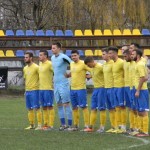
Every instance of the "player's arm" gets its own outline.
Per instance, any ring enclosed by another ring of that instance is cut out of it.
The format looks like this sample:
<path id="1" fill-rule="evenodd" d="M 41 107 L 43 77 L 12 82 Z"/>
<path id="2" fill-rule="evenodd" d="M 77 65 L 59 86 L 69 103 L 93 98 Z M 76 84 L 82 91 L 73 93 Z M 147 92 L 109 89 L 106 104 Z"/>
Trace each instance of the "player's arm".
<path id="1" fill-rule="evenodd" d="M 63 75 L 67 78 L 70 78 L 71 77 L 71 73 L 66 73 Z"/>
<path id="2" fill-rule="evenodd" d="M 143 85 L 143 84 L 146 80 L 145 75 L 146 77 L 145 70 L 144 66 L 140 65 L 139 67 L 138 65 L 138 71 L 140 75 L 140 79 L 139 82 L 135 95 L 135 97 L 139 97 L 140 91 Z"/>
<path id="3" fill-rule="evenodd" d="M 69 65 L 71 62 L 71 60 L 68 56 L 64 55 L 63 58 L 64 62 L 68 63 Z"/>

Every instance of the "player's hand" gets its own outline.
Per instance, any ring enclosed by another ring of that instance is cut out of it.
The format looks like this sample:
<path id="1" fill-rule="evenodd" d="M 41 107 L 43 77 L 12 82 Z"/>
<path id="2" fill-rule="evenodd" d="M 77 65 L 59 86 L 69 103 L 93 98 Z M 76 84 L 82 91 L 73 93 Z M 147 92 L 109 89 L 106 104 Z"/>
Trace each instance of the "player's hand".
<path id="1" fill-rule="evenodd" d="M 140 92 L 138 91 L 136 91 L 135 96 L 137 99 L 139 96 Z"/>
<path id="2" fill-rule="evenodd" d="M 69 76 L 71 75 L 66 73 L 63 75 L 67 78 L 71 77 Z"/>

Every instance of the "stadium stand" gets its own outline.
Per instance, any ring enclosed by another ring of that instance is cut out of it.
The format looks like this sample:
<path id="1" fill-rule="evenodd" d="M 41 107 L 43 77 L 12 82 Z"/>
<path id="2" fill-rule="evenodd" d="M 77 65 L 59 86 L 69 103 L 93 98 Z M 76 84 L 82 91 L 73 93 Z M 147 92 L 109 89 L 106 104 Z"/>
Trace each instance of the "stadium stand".
<path id="1" fill-rule="evenodd" d="M 124 29 L 123 31 L 123 35 L 132 35 L 130 29 Z"/>
<path id="2" fill-rule="evenodd" d="M 0 57 L 5 57 L 5 55 L 3 50 L 0 50 Z"/>
<path id="3" fill-rule="evenodd" d="M 87 29 L 85 30 L 84 31 L 84 36 L 93 36 L 93 34 L 91 30 Z"/>
<path id="4" fill-rule="evenodd" d="M 0 36 L 5 36 L 4 31 L 2 30 L 0 30 Z"/>
<path id="5" fill-rule="evenodd" d="M 55 35 L 56 36 L 64 36 L 64 34 L 62 30 L 56 30 Z"/>
<path id="6" fill-rule="evenodd" d="M 14 51 L 12 50 L 7 50 L 6 53 L 6 57 L 15 57 Z"/>
<path id="7" fill-rule="evenodd" d="M 133 29 L 132 31 L 132 35 L 141 35 L 140 30 L 138 29 Z"/>
<path id="8" fill-rule="evenodd" d="M 121 31 L 118 29 L 114 29 L 113 31 L 113 35 L 119 36 L 117 35 L 122 35 Z"/>
<path id="9" fill-rule="evenodd" d="M 17 50 L 16 53 L 16 57 L 24 57 L 24 51 L 22 50 Z"/>
<path id="10" fill-rule="evenodd" d="M 6 36 L 14 36 L 14 31 L 12 30 L 6 30 Z"/>
<path id="11" fill-rule="evenodd" d="M 23 30 L 17 30 L 16 32 L 16 36 L 24 36 L 25 35 Z"/>
<path id="12" fill-rule="evenodd" d="M 107 29 L 105 29 L 104 32 L 104 34 L 102 35 L 107 36 L 111 36 L 112 34 L 111 30 Z"/>
<path id="13" fill-rule="evenodd" d="M 94 56 L 102 56 L 102 51 L 98 49 L 97 48 L 94 52 Z"/>
<path id="14" fill-rule="evenodd" d="M 74 36 L 72 30 L 65 30 L 65 36 Z"/>
<path id="15" fill-rule="evenodd" d="M 46 36 L 55 36 L 53 31 L 51 30 L 46 30 Z"/>
<path id="16" fill-rule="evenodd" d="M 74 35 L 77 36 L 83 36 L 83 32 L 80 30 L 75 30 Z"/>
<path id="17" fill-rule="evenodd" d="M 93 51 L 91 50 L 85 50 L 85 56 L 93 56 Z"/>
<path id="18" fill-rule="evenodd" d="M 142 29 L 142 35 L 150 35 L 150 33 L 149 29 Z"/>
<path id="19" fill-rule="evenodd" d="M 36 32 L 36 36 L 45 36 L 45 34 L 43 30 L 37 30 Z"/>
<path id="20" fill-rule="evenodd" d="M 26 30 L 26 36 L 34 36 L 35 35 L 33 31 L 31 30 Z"/>
<path id="21" fill-rule="evenodd" d="M 94 32 L 94 36 L 102 36 L 102 31 L 98 29 L 95 29 Z"/>

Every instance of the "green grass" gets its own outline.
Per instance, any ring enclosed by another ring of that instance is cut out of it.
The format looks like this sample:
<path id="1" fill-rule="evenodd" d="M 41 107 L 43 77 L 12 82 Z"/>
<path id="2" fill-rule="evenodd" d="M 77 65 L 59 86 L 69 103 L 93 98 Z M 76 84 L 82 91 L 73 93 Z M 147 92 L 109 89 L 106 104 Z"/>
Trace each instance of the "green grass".
<path id="1" fill-rule="evenodd" d="M 150 148 L 150 137 L 144 138 L 140 138 L 132 137 L 120 134 L 106 134 L 108 133 L 100 134 L 94 133 L 72 132 L 63 132 L 57 130 L 49 131 L 35 131 L 33 130 L 27 131 L 23 129 L 28 126 L 27 113 L 25 106 L 24 97 L 1 96 L 0 99 L 0 145 L 2 150 L 44 150 L 48 149 L 55 150 L 96 150 L 116 150 L 125 149 L 123 150 L 130 149 L 139 149 L 146 150 Z M 58 129 L 59 125 L 58 115 L 56 113 L 55 128 Z M 106 128 L 107 130 L 110 126 L 109 120 L 107 116 L 107 123 Z M 99 126 L 99 116 L 96 124 L 96 128 L 100 127 Z M 81 116 L 81 125 L 83 128 L 83 119 Z M 87 98 L 90 99 L 90 94 Z"/>

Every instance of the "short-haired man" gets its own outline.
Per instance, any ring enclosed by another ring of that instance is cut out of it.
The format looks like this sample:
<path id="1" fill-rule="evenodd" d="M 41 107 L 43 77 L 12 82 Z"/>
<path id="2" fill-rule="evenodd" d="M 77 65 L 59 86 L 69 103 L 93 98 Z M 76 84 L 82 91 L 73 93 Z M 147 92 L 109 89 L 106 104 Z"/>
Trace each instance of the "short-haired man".
<path id="1" fill-rule="evenodd" d="M 26 129 L 35 129 L 35 121 L 34 110 L 36 110 L 37 116 L 38 126 L 41 126 L 42 124 L 42 114 L 40 109 L 39 98 L 39 66 L 33 62 L 33 53 L 29 52 L 26 52 L 24 58 L 25 63 L 28 64 L 24 67 L 23 71 L 25 80 L 25 92 L 26 106 L 28 110 L 28 117 L 30 125 L 29 127 L 25 128 Z"/>

